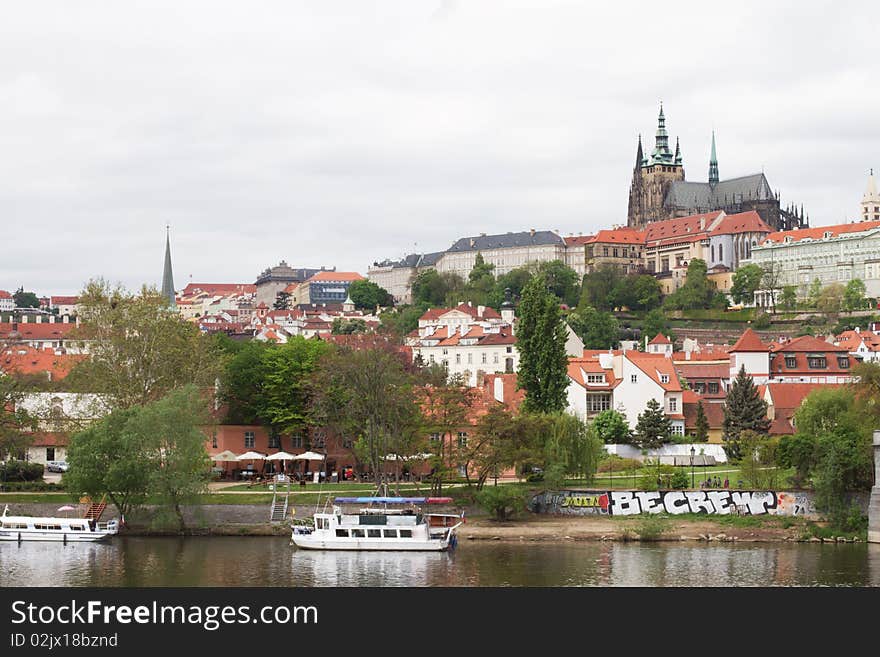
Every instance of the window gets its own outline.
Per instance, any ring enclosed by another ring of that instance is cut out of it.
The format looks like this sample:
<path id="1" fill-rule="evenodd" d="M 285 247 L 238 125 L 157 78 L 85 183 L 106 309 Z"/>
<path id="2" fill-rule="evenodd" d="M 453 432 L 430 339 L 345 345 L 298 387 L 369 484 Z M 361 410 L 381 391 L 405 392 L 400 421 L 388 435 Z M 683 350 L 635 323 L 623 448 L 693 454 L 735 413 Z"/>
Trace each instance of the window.
<path id="1" fill-rule="evenodd" d="M 54 461 L 55 459 L 55 448 L 53 447 L 47 447 L 46 450 L 46 461 Z"/>
<path id="2" fill-rule="evenodd" d="M 380 538 L 381 536 L 381 530 L 377 529 L 368 529 L 367 532 L 368 537 L 373 538 Z"/>
<path id="3" fill-rule="evenodd" d="M 705 382 L 696 382 L 694 383 L 693 384 L 693 390 L 699 394 L 704 394 L 705 392 L 706 386 Z"/>
<path id="4" fill-rule="evenodd" d="M 463 448 L 467 446 L 467 436 L 468 436 L 467 432 L 458 432 L 458 446 Z"/>
<path id="5" fill-rule="evenodd" d="M 609 254 L 609 248 L 607 247 L 603 247 L 603 256 L 607 257 Z"/>
<path id="6" fill-rule="evenodd" d="M 397 538 L 397 530 L 393 529 L 385 529 L 384 531 L 383 529 L 384 538 Z"/>
<path id="7" fill-rule="evenodd" d="M 448 355 L 448 350 L 447 348 L 443 348 L 442 350 L 442 354 L 444 355 Z"/>
<path id="8" fill-rule="evenodd" d="M 506 353 L 512 353 L 513 348 L 511 346 L 507 346 L 509 347 L 506 347 Z"/>
<path id="9" fill-rule="evenodd" d="M 487 355 L 484 351 L 482 354 L 482 363 L 485 364 L 487 363 Z"/>
<path id="10" fill-rule="evenodd" d="M 848 357 L 844 356 L 838 356 L 838 366 L 842 369 L 848 369 L 850 366 L 850 361 Z"/>
<path id="11" fill-rule="evenodd" d="M 346 529 L 342 529 L 336 528 L 335 533 L 336 537 L 349 537 L 349 531 Z"/>
<path id="12" fill-rule="evenodd" d="M 68 528 L 72 531 L 85 531 L 85 527 L 82 525 L 73 525 L 73 524 Z"/>
<path id="13" fill-rule="evenodd" d="M 461 364 L 461 354 L 456 352 L 455 359 L 456 364 Z"/>
<path id="14" fill-rule="evenodd" d="M 588 413 L 597 413 L 611 409 L 611 394 L 603 393 L 605 394 L 589 394 L 586 398 L 587 409 Z"/>
<path id="15" fill-rule="evenodd" d="M 677 412 L 677 398 L 671 397 L 669 400 L 669 410 L 672 414 Z"/>
<path id="16" fill-rule="evenodd" d="M 499 362 L 499 355 L 498 353 L 494 353 L 493 356 L 493 362 L 494 364 L 498 364 Z"/>
<path id="17" fill-rule="evenodd" d="M 412 536 L 412 530 L 408 529 L 400 529 L 399 532 L 400 538 L 411 538 Z"/>
<path id="18" fill-rule="evenodd" d="M 245 449 L 253 449 L 255 446 L 255 436 L 254 432 L 250 431 L 244 431 L 244 445 Z"/>
<path id="19" fill-rule="evenodd" d="M 467 356 L 467 362 L 468 364 L 472 364 L 472 358 L 473 354 L 472 353 L 468 353 Z"/>
<path id="20" fill-rule="evenodd" d="M 637 384 L 637 376 L 636 374 L 632 374 L 631 377 L 631 383 L 635 384 L 636 382 Z"/>
<path id="21" fill-rule="evenodd" d="M 218 449 L 218 444 L 217 435 L 215 431 L 212 436 L 212 448 L 216 449 L 217 447 Z"/>
<path id="22" fill-rule="evenodd" d="M 597 384 L 601 384 L 605 382 L 605 374 L 587 374 L 587 383 Z"/>
<path id="23" fill-rule="evenodd" d="M 661 374 L 660 377 L 660 382 L 663 383 L 669 383 L 669 376 L 666 374 Z"/>
<path id="24" fill-rule="evenodd" d="M 268 441 L 268 448 L 281 448 L 280 439 L 280 435 L 270 435 Z"/>
<path id="25" fill-rule="evenodd" d="M 303 446 L 303 437 L 300 435 L 293 435 L 292 438 L 292 446 L 295 448 L 302 448 Z"/>
<path id="26" fill-rule="evenodd" d="M 439 442 L 441 439 L 441 433 L 433 433 L 431 434 L 430 435 L 430 440 L 433 442 Z"/>
<path id="27" fill-rule="evenodd" d="M 825 355 L 809 354 L 807 358 L 808 364 L 809 369 L 825 369 L 827 366 Z"/>
<path id="28" fill-rule="evenodd" d="M 719 244 L 718 247 L 718 259 L 719 261 L 723 260 L 723 245 Z"/>
<path id="29" fill-rule="evenodd" d="M 682 425 L 678 424 L 674 424 L 672 427 L 672 433 L 675 435 L 684 435 L 684 428 Z"/>
<path id="30" fill-rule="evenodd" d="M 717 382 L 709 382 L 708 385 L 708 390 L 709 394 L 718 394 L 719 392 L 719 383 Z"/>
<path id="31" fill-rule="evenodd" d="M 796 358 L 795 354 L 785 354 L 784 359 L 785 357 L 785 364 L 786 368 L 790 369 L 794 369 L 797 365 Z"/>
<path id="32" fill-rule="evenodd" d="M 618 256 L 618 250 L 619 249 L 615 248 L 613 250 L 613 257 L 617 258 Z"/>
<path id="33" fill-rule="evenodd" d="M 351 530 L 351 536 L 354 538 L 364 538 L 365 536 L 365 530 L 363 529 L 356 528 Z"/>

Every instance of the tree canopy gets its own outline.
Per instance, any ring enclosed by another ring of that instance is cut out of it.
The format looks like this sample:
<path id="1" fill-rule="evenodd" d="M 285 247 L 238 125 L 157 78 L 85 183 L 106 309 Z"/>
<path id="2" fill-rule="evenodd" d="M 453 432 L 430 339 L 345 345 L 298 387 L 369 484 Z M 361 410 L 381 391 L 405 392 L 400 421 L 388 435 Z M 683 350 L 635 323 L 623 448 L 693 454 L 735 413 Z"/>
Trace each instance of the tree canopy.
<path id="1" fill-rule="evenodd" d="M 387 307 L 393 305 L 393 298 L 389 292 L 372 281 L 364 279 L 353 281 L 350 286 L 348 292 L 350 299 L 358 309 L 374 311 L 378 307 Z"/>

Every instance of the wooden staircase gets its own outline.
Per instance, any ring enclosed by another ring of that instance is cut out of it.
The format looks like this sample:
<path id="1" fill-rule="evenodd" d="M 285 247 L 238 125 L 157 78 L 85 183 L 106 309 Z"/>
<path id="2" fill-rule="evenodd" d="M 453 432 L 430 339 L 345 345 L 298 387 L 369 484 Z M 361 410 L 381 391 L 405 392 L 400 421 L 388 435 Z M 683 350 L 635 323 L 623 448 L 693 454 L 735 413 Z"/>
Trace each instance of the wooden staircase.
<path id="1" fill-rule="evenodd" d="M 106 497 L 102 497 L 99 502 L 91 502 L 85 513 L 84 518 L 90 520 L 98 521 L 106 508 L 107 504 Z"/>

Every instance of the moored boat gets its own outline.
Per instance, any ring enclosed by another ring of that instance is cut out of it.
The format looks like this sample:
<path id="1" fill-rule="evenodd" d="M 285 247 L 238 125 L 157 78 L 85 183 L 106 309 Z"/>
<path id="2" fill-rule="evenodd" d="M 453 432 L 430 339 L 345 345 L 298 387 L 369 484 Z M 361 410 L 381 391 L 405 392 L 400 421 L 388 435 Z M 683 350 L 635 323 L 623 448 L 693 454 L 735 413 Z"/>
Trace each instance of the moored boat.
<path id="1" fill-rule="evenodd" d="M 107 522 L 98 522 L 84 518 L 44 517 L 30 516 L 9 516 L 7 504 L 0 519 L 0 540 L 9 541 L 51 541 L 68 542 L 99 541 L 110 537 L 118 533 L 119 525 L 118 521 L 114 519 Z"/>
<path id="2" fill-rule="evenodd" d="M 331 512 L 314 513 L 312 525 L 296 524 L 292 526 L 292 541 L 298 548 L 325 550 L 368 550 L 443 551 L 455 546 L 456 540 L 455 531 L 464 522 L 462 514 L 423 512 L 420 504 L 448 504 L 452 502 L 452 498 L 362 497 L 336 497 Z M 345 504 L 361 507 L 352 511 L 343 511 Z"/>

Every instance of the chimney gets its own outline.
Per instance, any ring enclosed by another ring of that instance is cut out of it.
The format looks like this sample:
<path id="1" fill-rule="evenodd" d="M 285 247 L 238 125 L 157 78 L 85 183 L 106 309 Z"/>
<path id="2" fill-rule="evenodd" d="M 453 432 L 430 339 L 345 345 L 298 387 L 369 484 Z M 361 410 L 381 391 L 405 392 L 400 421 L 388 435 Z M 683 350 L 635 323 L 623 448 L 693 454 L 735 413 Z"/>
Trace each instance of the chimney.
<path id="1" fill-rule="evenodd" d="M 38 315 L 35 318 L 37 324 L 42 323 L 42 316 Z"/>
<path id="2" fill-rule="evenodd" d="M 478 317 L 482 318 L 484 314 L 485 308 L 485 306 L 481 305 L 480 304 L 477 308 L 478 313 Z"/>
<path id="3" fill-rule="evenodd" d="M 28 323 L 28 315 L 24 314 L 21 318 L 21 323 Z"/>
<path id="4" fill-rule="evenodd" d="M 54 324 L 56 319 L 55 315 L 50 315 L 49 318 L 49 322 L 50 324 Z"/>
<path id="5" fill-rule="evenodd" d="M 65 314 L 62 318 L 62 323 L 66 324 L 69 323 L 69 316 Z"/>
<path id="6" fill-rule="evenodd" d="M 534 228 L 531 228 L 530 231 L 530 236 L 533 237 L 534 237 L 536 232 Z"/>
<path id="7" fill-rule="evenodd" d="M 700 216 L 700 229 L 701 231 L 705 230 L 706 225 L 706 221 L 704 216 Z"/>
<path id="8" fill-rule="evenodd" d="M 496 375 L 494 379 L 494 387 L 493 394 L 494 398 L 497 402 L 504 403 L 504 377 L 501 375 Z"/>

